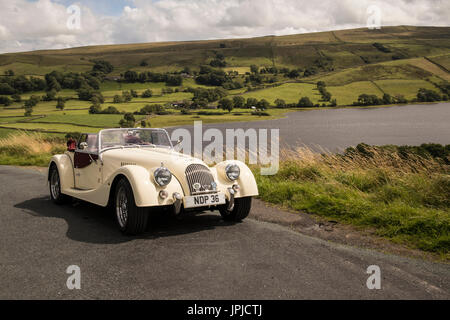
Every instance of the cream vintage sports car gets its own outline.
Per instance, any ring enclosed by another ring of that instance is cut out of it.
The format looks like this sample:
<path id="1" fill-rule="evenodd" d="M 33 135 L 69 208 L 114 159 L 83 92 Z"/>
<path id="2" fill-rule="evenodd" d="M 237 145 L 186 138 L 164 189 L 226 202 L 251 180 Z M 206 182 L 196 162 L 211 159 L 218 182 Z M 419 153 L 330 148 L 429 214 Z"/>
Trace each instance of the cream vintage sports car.
<path id="1" fill-rule="evenodd" d="M 130 129 L 105 129 L 96 134 L 82 134 L 77 144 L 68 145 L 68 150 L 63 154 L 53 156 L 49 164 L 48 179 L 51 199 L 57 204 L 63 204 L 73 197 L 105 207 L 110 206 L 114 209 L 119 227 L 123 233 L 132 235 L 144 232 L 146 228 L 149 214 L 154 210 L 162 209 L 177 215 L 185 211 L 193 211 L 218 210 L 224 219 L 230 221 L 240 221 L 247 217 L 250 211 L 252 197 L 258 195 L 256 181 L 250 169 L 241 161 L 224 161 L 210 168 L 202 161 L 175 151 L 166 129 L 148 129 L 132 128 Z"/>

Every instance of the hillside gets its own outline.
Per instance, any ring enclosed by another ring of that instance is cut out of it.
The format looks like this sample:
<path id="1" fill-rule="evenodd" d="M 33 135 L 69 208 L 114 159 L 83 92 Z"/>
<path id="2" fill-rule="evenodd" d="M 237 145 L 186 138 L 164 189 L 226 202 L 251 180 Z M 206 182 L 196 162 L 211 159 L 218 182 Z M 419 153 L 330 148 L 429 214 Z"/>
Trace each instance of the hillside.
<path id="1" fill-rule="evenodd" d="M 325 106 L 323 97 L 316 87 L 318 81 L 324 81 L 327 89 L 338 106 L 352 105 L 362 93 L 381 97 L 386 93 L 392 96 L 400 96 L 409 101 L 415 99 L 420 88 L 440 92 L 440 86 L 450 80 L 450 27 L 424 27 L 398 26 L 372 30 L 365 28 L 283 36 L 272 36 L 244 39 L 150 43 L 82 47 L 66 49 L 0 54 L 0 75 L 12 69 L 15 76 L 22 75 L 42 78 L 51 71 L 83 73 L 91 71 L 95 60 L 103 60 L 111 63 L 114 69 L 100 85 L 100 90 L 105 99 L 102 108 L 114 105 L 120 112 L 134 112 L 149 104 L 165 104 L 176 101 L 189 101 L 195 96 L 184 88 L 215 88 L 207 83 L 203 85 L 194 80 L 202 65 L 209 65 L 220 56 L 223 71 L 230 72 L 233 83 L 240 83 L 240 87 L 225 87 L 227 97 L 232 98 L 237 95 L 246 98 L 265 99 L 274 106 L 276 99 L 283 99 L 286 104 L 295 104 L 305 95 L 317 106 Z M 17 101 L 0 109 L 0 126 L 6 128 L 39 129 L 58 132 L 82 130 L 87 123 L 95 129 L 116 125 L 121 115 L 88 115 L 88 109 L 92 102 L 74 99 L 76 91 L 64 88 L 58 92 L 58 97 L 67 99 L 64 111 L 56 110 L 54 101 L 41 101 L 33 109 L 33 118 L 24 118 L 23 100 L 29 98 L 32 94 L 43 95 L 43 91 L 22 93 L 22 102 Z M 197 114 L 183 115 L 177 110 L 172 110 L 170 115 L 152 115 L 152 125 L 175 125 L 187 123 L 200 118 L 209 122 L 249 120 L 253 118 L 248 110 L 235 108 L 235 112 L 212 115 Z M 195 76 L 187 76 L 173 93 L 166 93 L 167 84 L 160 82 L 127 83 L 107 80 L 124 74 L 128 70 L 138 72 L 179 73 L 183 70 L 189 70 Z M 113 104 L 113 96 L 130 89 L 136 90 L 140 97 L 127 102 Z M 257 66 L 263 80 L 256 84 L 248 79 L 252 65 Z M 153 97 L 141 98 L 141 93 L 147 89 L 153 90 Z M 280 110 L 267 110 L 271 117 L 281 116 Z M 300 75 L 288 76 L 288 71 L 295 71 Z M 272 74 L 270 68 L 278 70 Z M 209 105 L 217 105 L 217 101 Z"/>
<path id="2" fill-rule="evenodd" d="M 449 70 L 450 27 L 419 27 L 402 26 L 398 27 L 384 27 L 380 30 L 356 29 L 283 36 L 271 36 L 247 39 L 149 43 L 82 47 L 67 49 L 5 54 L 0 55 L 0 72 L 11 68 L 19 74 L 42 75 L 52 70 L 81 72 L 90 70 L 92 64 L 91 59 L 102 59 L 111 62 L 115 68 L 115 75 L 130 69 L 139 70 L 142 61 L 148 62 L 146 69 L 163 71 L 178 70 L 186 66 L 197 68 L 203 64 L 208 64 L 217 52 L 222 52 L 229 67 L 248 67 L 252 64 L 281 67 L 306 67 L 312 64 L 318 59 L 326 57 L 333 59 L 333 68 L 337 70 L 392 60 L 395 55 L 404 59 L 419 57 L 437 57 L 437 62 Z M 381 43 L 391 51 L 383 52 L 373 46 L 373 43 Z"/>

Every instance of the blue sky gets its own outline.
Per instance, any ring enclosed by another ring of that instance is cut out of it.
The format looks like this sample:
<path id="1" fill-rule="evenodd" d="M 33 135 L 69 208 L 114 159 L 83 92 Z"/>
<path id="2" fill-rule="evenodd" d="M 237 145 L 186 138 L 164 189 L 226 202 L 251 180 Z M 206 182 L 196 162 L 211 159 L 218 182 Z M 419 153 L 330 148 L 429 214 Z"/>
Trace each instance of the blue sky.
<path id="1" fill-rule="evenodd" d="M 270 35 L 282 35 L 362 27 L 367 27 L 370 16 L 369 9 L 375 5 L 379 12 L 380 26 L 395 25 L 450 26 L 450 0 L 325 0 L 316 1 L 306 0 L 89 0 L 0 0 L 0 53 L 46 49 L 56 49 L 78 46 L 143 42 L 236 38 L 240 38 Z M 80 14 L 76 18 L 68 8 L 72 4 L 78 5 Z M 73 25 L 73 21 L 80 22 Z"/>

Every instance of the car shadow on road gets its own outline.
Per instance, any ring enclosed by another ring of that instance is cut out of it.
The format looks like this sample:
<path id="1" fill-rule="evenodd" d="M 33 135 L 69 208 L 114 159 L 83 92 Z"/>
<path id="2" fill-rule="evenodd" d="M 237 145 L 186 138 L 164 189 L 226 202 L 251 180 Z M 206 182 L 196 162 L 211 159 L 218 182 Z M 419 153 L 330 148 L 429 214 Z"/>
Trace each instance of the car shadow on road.
<path id="1" fill-rule="evenodd" d="M 68 228 L 66 233 L 67 237 L 73 240 L 82 242 L 100 244 L 111 244 L 127 242 L 137 239 L 154 239 L 159 238 L 199 232 L 206 230 L 211 230 L 220 227 L 227 227 L 233 224 L 222 220 L 218 212 L 211 212 L 194 215 L 190 214 L 179 218 L 159 213 L 152 213 L 149 220 L 149 226 L 144 234 L 137 236 L 125 236 L 118 229 L 115 218 L 114 213 L 105 208 L 82 201 L 74 201 L 70 204 L 60 206 L 53 203 L 47 195 L 45 197 L 33 198 L 14 205 L 15 208 L 23 209 L 21 211 L 36 217 L 57 218 L 66 220 Z M 55 232 L 59 232 L 60 227 L 55 225 Z"/>

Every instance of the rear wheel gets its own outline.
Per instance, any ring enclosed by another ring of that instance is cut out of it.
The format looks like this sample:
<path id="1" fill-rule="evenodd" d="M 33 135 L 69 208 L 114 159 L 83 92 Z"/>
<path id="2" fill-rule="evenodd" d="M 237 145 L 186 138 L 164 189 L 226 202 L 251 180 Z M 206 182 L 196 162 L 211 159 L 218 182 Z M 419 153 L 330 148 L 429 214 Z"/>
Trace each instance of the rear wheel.
<path id="1" fill-rule="evenodd" d="M 231 221 L 238 222 L 243 220 L 249 215 L 251 208 L 251 204 L 252 198 L 250 197 L 245 197 L 243 198 L 239 198 L 234 200 L 234 207 L 231 211 L 227 210 L 226 206 L 221 207 L 219 210 L 222 217 L 225 221 Z"/>
<path id="2" fill-rule="evenodd" d="M 56 166 L 57 165 L 52 165 L 50 169 L 49 178 L 49 187 L 51 200 L 55 203 L 59 205 L 69 202 L 71 198 L 68 196 L 61 193 L 61 189 L 60 178 L 58 170 Z"/>
<path id="3" fill-rule="evenodd" d="M 125 178 L 123 178 L 116 184 L 114 207 L 118 224 L 120 229 L 124 234 L 131 235 L 135 235 L 143 233 L 147 227 L 148 217 L 148 209 L 146 208 L 137 207 L 135 203 L 134 196 L 131 186 Z"/>

